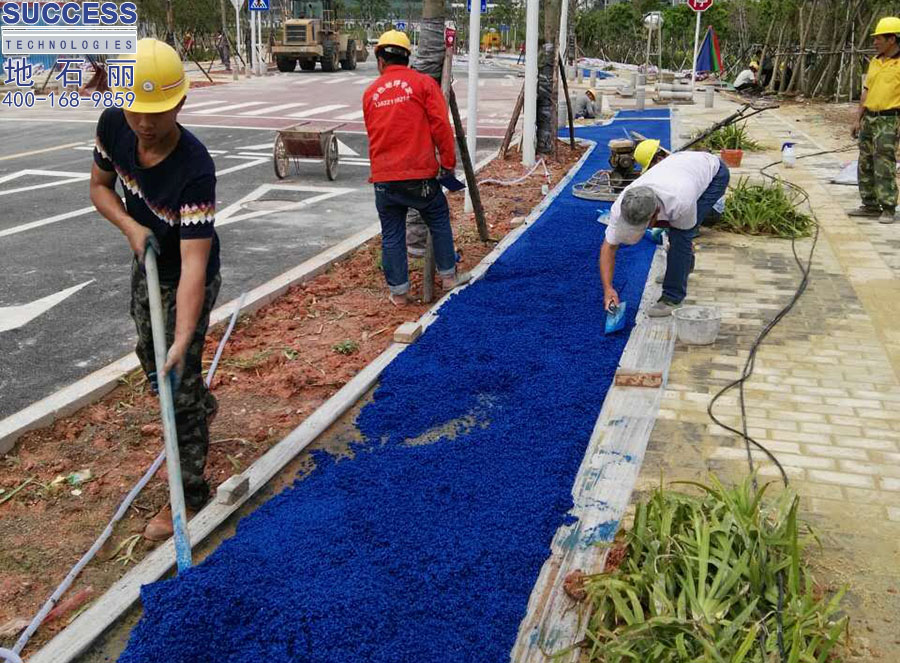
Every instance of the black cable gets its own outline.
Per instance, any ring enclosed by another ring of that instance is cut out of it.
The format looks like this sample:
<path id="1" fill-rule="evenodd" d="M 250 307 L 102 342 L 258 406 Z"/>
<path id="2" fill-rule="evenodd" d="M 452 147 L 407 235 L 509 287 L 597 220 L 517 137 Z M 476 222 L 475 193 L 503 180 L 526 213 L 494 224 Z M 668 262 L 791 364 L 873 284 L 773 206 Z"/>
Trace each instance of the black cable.
<path id="1" fill-rule="evenodd" d="M 754 371 L 757 353 L 762 343 L 772 330 L 789 314 L 806 290 L 809 284 L 813 258 L 820 234 L 820 223 L 811 203 L 809 193 L 802 187 L 765 172 L 783 161 L 779 160 L 771 163 L 759 169 L 760 174 L 778 184 L 790 188 L 798 195 L 794 208 L 804 204 L 808 205 L 815 230 L 806 263 L 802 261 L 796 247 L 796 235 L 792 235 L 791 240 L 792 253 L 802 276 L 795 292 L 789 301 L 760 332 L 752 344 L 740 377 L 724 387 L 710 400 L 707 410 L 708 415 L 715 424 L 741 437 L 745 442 L 748 460 L 754 491 L 758 491 L 758 484 L 752 454 L 751 443 L 763 451 L 776 466 L 781 474 L 785 487 L 789 487 L 789 480 L 785 469 L 770 450 L 749 435 L 744 387 Z M 717 400 L 736 387 L 739 391 L 739 403 L 741 415 L 741 431 L 723 423 L 712 413 Z M 777 644 L 782 663 L 788 660 L 784 645 L 783 605 L 784 601 L 784 580 L 783 569 L 776 572 L 778 591 L 776 612 Z M 808 158 L 855 149 L 857 145 L 853 144 L 833 150 L 828 150 L 802 155 L 798 159 Z M 764 641 L 761 637 L 760 646 L 765 659 Z"/>

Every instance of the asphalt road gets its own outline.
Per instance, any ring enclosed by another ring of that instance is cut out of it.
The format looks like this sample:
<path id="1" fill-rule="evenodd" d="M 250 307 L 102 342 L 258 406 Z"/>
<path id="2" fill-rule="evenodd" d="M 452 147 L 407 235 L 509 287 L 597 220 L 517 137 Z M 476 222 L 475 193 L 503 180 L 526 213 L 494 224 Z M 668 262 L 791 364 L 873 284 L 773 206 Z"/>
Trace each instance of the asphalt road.
<path id="1" fill-rule="evenodd" d="M 92 209 L 88 191 L 94 129 L 100 109 L 65 110 L 35 109 L 0 112 L 0 418 L 11 414 L 120 357 L 133 349 L 134 329 L 128 314 L 130 252 L 123 235 Z M 203 141 L 214 156 L 218 177 L 217 226 L 222 246 L 223 284 L 219 304 L 259 285 L 337 243 L 377 220 L 368 174 L 367 141 L 361 121 L 360 99 L 366 84 L 377 76 L 371 62 L 354 72 L 281 74 L 193 91 L 179 120 Z M 305 162 L 285 181 L 276 180 L 270 154 L 276 130 L 306 119 L 344 122 L 338 133 L 342 152 L 339 179 L 328 182 L 321 162 Z M 479 82 L 479 158 L 496 148 L 522 81 L 496 70 Z M 464 110 L 465 79 L 455 84 Z M 54 296 L 60 300 L 41 307 L 41 299 Z M 39 313 L 22 307 L 33 302 Z"/>

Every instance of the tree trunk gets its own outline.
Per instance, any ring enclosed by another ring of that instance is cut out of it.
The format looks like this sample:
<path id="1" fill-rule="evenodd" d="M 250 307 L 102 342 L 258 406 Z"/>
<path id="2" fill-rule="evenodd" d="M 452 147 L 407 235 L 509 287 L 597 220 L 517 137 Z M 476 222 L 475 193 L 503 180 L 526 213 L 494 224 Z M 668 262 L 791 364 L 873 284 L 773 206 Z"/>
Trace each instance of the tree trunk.
<path id="1" fill-rule="evenodd" d="M 558 46 L 561 4 L 559 0 L 547 0 L 545 4 L 544 23 L 544 44 L 540 55 L 537 108 L 537 132 L 536 151 L 541 154 L 556 154 L 558 128 L 557 105 L 558 95 L 557 74 Z"/>

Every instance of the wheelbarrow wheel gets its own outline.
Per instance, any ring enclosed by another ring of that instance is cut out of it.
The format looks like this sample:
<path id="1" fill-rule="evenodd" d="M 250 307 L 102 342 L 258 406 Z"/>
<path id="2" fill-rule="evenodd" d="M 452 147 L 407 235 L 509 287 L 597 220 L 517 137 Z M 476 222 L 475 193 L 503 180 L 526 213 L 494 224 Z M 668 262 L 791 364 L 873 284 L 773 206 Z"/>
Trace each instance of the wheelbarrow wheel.
<path id="1" fill-rule="evenodd" d="M 285 145 L 281 135 L 278 135 L 275 141 L 273 153 L 274 168 L 276 176 L 280 179 L 285 179 L 289 173 L 289 159 Z"/>
<path id="2" fill-rule="evenodd" d="M 325 158 L 326 174 L 328 179 L 332 181 L 336 180 L 338 173 L 339 158 L 338 143 L 336 136 L 332 134 L 327 143 Z"/>

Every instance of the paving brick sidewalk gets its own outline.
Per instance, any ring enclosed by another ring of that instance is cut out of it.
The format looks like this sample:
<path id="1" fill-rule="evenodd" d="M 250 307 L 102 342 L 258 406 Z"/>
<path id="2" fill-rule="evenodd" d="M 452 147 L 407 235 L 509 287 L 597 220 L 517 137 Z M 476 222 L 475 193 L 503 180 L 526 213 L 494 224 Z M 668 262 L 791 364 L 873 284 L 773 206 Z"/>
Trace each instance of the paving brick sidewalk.
<path id="1" fill-rule="evenodd" d="M 855 188 L 825 183 L 855 152 L 800 161 L 794 170 L 772 169 L 807 189 L 822 225 L 809 288 L 792 313 L 774 330 L 758 354 L 755 374 L 746 389 L 750 434 L 776 454 L 801 497 L 804 516 L 815 528 L 823 543 L 816 576 L 826 587 L 850 586 L 845 604 L 850 611 L 853 661 L 900 661 L 900 639 L 895 621 L 900 613 L 900 448 L 900 298 L 900 227 L 855 222 L 842 211 L 858 204 Z M 722 333 L 714 346 L 701 347 L 676 346 L 663 407 L 651 438 L 637 489 L 648 491 L 658 484 L 661 472 L 667 480 L 704 478 L 710 470 L 727 479 L 738 479 L 747 473 L 747 454 L 742 442 L 711 423 L 705 408 L 718 389 L 737 377 L 751 344 L 763 325 L 792 297 L 800 278 L 789 241 L 747 237 L 705 230 L 698 241 L 697 269 L 690 279 L 688 303 L 717 305 L 723 315 Z M 821 141 L 807 131 L 810 127 L 771 111 L 749 121 L 750 132 L 765 145 L 778 148 L 791 131 L 800 155 L 849 143 L 843 136 Z M 728 115 L 733 107 L 719 102 L 712 111 L 696 107 L 680 109 L 679 132 L 683 135 Z M 745 155 L 745 165 L 735 175 L 755 176 L 759 167 L 780 158 L 777 148 L 764 153 Z M 736 399 L 722 399 L 717 410 L 729 425 L 738 424 Z M 777 480 L 780 473 L 759 453 L 754 455 L 763 478 Z M 800 256 L 809 254 L 809 239 L 796 242 Z"/>

